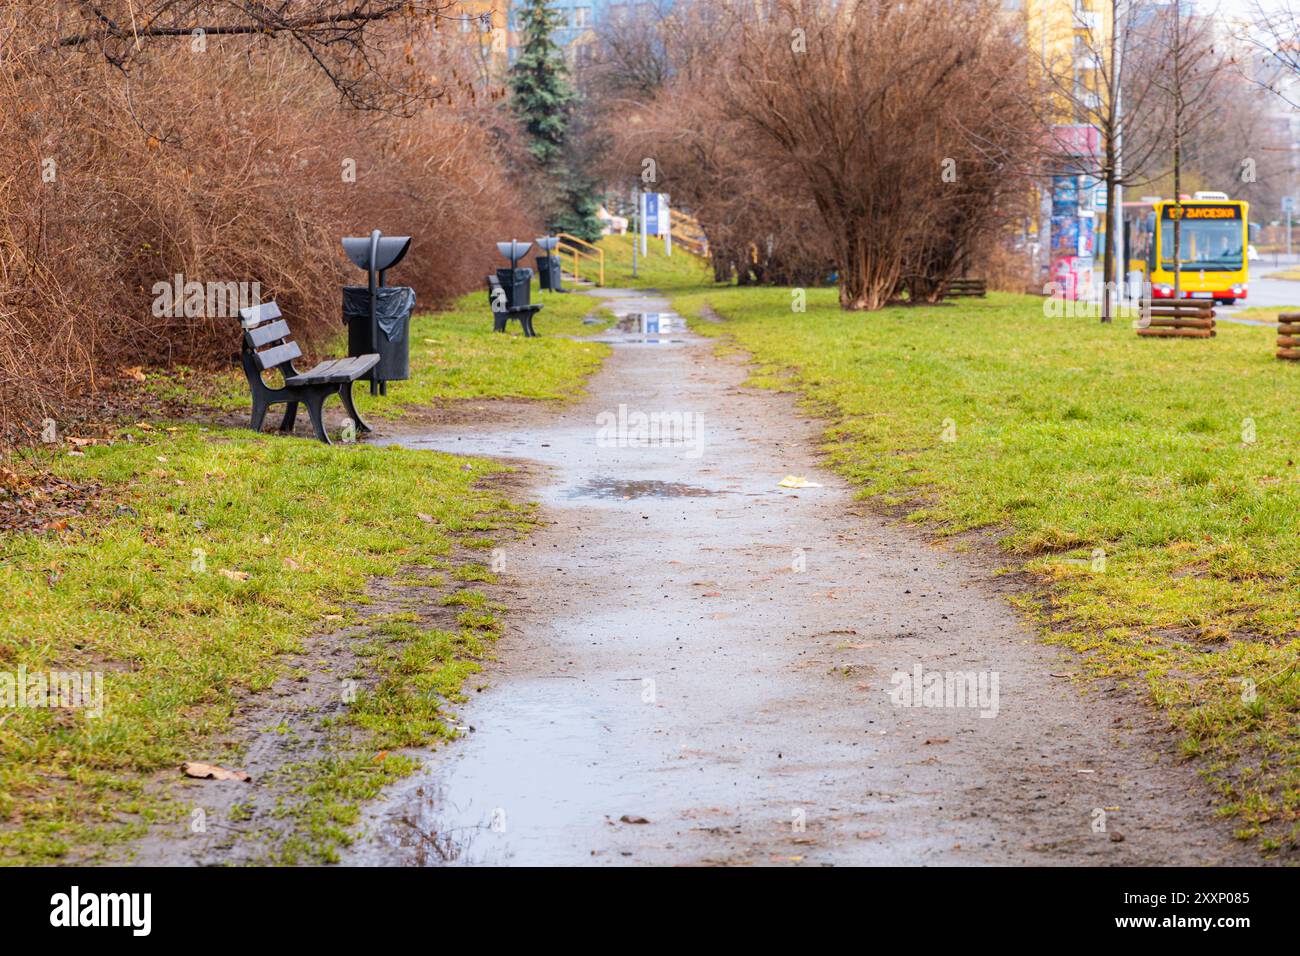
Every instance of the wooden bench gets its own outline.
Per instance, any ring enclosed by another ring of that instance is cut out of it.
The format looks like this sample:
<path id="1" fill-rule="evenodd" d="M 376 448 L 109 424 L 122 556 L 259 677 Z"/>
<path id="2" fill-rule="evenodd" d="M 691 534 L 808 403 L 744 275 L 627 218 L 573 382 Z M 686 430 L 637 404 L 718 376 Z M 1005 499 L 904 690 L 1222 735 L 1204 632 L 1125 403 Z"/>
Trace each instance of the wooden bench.
<path id="1" fill-rule="evenodd" d="M 949 281 L 944 293 L 943 298 L 968 297 L 985 297 L 987 292 L 987 279 L 955 278 Z"/>
<path id="2" fill-rule="evenodd" d="M 252 394 L 251 429 L 260 432 L 269 406 L 284 402 L 287 408 L 279 430 L 283 432 L 292 432 L 299 402 L 306 404 L 316 438 L 327 444 L 331 443 L 323 425 L 322 408 L 325 399 L 334 394 L 338 394 L 348 414 L 360 432 L 368 432 L 372 430 L 359 416 L 352 398 L 352 383 L 366 375 L 381 359 L 375 354 L 323 361 L 306 372 L 299 372 L 292 363 L 303 356 L 275 302 L 239 309 L 243 337 L 241 360 Z M 263 379 L 263 372 L 277 370 L 283 375 L 283 387 L 269 387 Z"/>
<path id="3" fill-rule="evenodd" d="M 526 338 L 536 336 L 533 326 L 533 317 L 542 307 L 541 305 L 525 304 L 516 306 L 511 301 L 506 288 L 497 275 L 488 275 L 487 280 L 489 301 L 493 316 L 495 332 L 506 332 L 508 320 L 518 320 Z"/>

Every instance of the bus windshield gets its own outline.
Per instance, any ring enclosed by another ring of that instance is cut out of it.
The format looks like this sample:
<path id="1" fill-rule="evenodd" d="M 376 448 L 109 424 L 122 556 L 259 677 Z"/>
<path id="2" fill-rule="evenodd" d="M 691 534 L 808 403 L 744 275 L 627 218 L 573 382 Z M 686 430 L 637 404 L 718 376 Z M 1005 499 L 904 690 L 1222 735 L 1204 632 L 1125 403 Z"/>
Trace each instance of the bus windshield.
<path id="1" fill-rule="evenodd" d="M 1185 220 L 1182 225 L 1179 250 L 1182 269 L 1207 271 L 1235 271 L 1243 268 L 1243 230 L 1241 219 L 1220 219 L 1216 220 Z M 1174 223 L 1165 219 L 1161 224 L 1161 269 L 1173 271 Z"/>

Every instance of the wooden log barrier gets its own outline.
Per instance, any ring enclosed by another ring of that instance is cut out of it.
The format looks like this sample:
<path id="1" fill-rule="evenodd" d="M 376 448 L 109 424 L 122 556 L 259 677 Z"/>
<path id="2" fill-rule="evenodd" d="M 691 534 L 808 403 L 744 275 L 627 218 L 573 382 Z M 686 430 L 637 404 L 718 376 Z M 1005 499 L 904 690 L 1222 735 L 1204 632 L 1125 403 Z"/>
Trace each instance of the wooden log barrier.
<path id="1" fill-rule="evenodd" d="M 1300 361 L 1300 313 L 1279 313 L 1278 318 L 1278 332 L 1276 357 L 1283 360 Z"/>
<path id="2" fill-rule="evenodd" d="M 1211 318 L 1176 318 L 1154 317 L 1149 321 L 1149 327 L 1188 328 L 1211 329 L 1215 328 L 1215 320 Z"/>
<path id="3" fill-rule="evenodd" d="M 1215 329 L 1190 328 L 1149 328 L 1139 328 L 1137 332 L 1139 336 L 1148 337 L 1202 338 L 1213 338 L 1216 334 Z"/>
<path id="4" fill-rule="evenodd" d="M 1142 303 L 1142 319 L 1137 330 L 1139 336 L 1166 338 L 1194 338 L 1203 339 L 1215 337 L 1215 314 L 1212 300 L 1185 299 L 1147 300 Z"/>

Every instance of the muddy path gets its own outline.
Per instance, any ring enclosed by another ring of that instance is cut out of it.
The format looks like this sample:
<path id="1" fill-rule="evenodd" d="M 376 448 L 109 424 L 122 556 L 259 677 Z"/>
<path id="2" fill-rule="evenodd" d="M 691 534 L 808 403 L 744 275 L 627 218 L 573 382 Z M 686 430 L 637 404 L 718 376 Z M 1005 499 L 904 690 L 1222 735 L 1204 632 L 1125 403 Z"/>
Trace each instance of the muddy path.
<path id="1" fill-rule="evenodd" d="M 1010 609 L 986 560 L 945 551 L 869 510 L 818 458 L 819 426 L 784 397 L 742 388 L 743 366 L 713 357 L 711 344 L 691 334 L 660 297 L 606 291 L 621 324 L 608 334 L 614 352 L 580 404 L 498 424 L 439 426 L 399 439 L 406 445 L 527 461 L 544 526 L 500 554 L 509 621 L 483 690 L 459 711 L 464 737 L 424 757 L 424 771 L 393 787 L 365 813 L 365 834 L 343 858 L 353 864 L 1256 864 L 1260 859 L 1213 816 L 1210 794 L 1192 768 L 1174 761 L 1165 729 L 1126 693 L 1071 681 L 1078 662 L 1040 643 Z M 803 476 L 823 487 L 780 488 L 785 475 Z"/>

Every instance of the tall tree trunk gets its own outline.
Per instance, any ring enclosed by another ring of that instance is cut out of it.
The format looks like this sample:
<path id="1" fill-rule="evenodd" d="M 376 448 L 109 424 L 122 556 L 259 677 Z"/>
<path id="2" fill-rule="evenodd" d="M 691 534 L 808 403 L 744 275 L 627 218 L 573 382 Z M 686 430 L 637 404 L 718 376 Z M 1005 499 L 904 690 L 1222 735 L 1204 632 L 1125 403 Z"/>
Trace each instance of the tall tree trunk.
<path id="1" fill-rule="evenodd" d="M 1181 71 L 1181 20 L 1180 3 L 1175 0 L 1174 7 L 1173 39 L 1174 129 L 1173 161 L 1175 214 L 1173 229 L 1173 261 L 1174 273 L 1173 296 L 1175 300 L 1181 297 L 1181 227 L 1183 210 L 1181 204 L 1181 145 L 1183 126 L 1183 77 Z"/>

